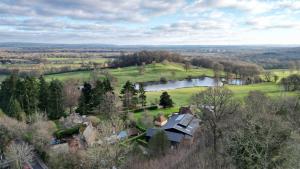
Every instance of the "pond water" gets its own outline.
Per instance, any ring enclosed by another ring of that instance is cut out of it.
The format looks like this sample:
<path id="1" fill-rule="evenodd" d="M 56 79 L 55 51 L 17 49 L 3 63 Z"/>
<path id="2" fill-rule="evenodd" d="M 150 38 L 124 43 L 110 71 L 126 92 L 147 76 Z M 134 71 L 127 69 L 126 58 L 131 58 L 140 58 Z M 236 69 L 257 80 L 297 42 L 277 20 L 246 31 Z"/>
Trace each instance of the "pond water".
<path id="1" fill-rule="evenodd" d="M 192 87 L 196 87 L 201 86 L 208 87 L 217 86 L 221 86 L 224 84 L 221 82 L 217 83 L 216 80 L 210 77 L 204 77 L 200 78 L 194 78 L 187 80 L 175 80 L 167 81 L 166 83 L 160 82 L 150 82 L 144 83 L 145 92 L 146 91 L 161 91 L 174 89 Z M 236 79 L 228 81 L 229 84 L 236 85 L 242 85 L 242 81 L 238 79 Z M 136 84 L 136 89 L 140 88 L 139 87 L 139 84 Z"/>

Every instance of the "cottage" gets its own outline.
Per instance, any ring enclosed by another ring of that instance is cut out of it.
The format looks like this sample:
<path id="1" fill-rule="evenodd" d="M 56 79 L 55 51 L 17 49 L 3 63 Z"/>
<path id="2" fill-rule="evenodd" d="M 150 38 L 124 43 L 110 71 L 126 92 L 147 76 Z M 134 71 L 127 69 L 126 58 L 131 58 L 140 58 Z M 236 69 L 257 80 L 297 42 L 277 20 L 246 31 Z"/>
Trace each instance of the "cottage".
<path id="1" fill-rule="evenodd" d="M 199 127 L 200 120 L 193 115 L 191 114 L 175 114 L 171 116 L 166 124 L 159 128 L 151 128 L 147 130 L 146 135 L 147 139 L 149 139 L 154 136 L 156 132 L 160 130 L 164 130 L 167 136 L 169 141 L 173 144 L 186 143 L 190 144 L 194 142 L 193 141 L 195 133 Z"/>

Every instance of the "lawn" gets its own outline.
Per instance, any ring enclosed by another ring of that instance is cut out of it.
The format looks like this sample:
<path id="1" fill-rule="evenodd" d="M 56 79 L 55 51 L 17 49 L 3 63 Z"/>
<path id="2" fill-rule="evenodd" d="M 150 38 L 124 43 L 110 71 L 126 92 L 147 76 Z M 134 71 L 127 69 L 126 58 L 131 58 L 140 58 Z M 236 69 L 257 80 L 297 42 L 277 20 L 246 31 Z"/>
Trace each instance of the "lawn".
<path id="1" fill-rule="evenodd" d="M 104 58 L 82 58 L 84 59 L 80 58 L 64 58 L 54 57 L 52 58 L 47 58 L 48 61 L 71 61 L 77 64 L 84 62 L 89 62 L 100 63 L 104 63 L 108 60 Z"/>
<path id="2" fill-rule="evenodd" d="M 278 85 L 272 82 L 268 82 L 270 83 L 263 83 L 248 85 L 243 85 L 239 86 L 235 85 L 226 85 L 229 89 L 233 91 L 234 95 L 235 98 L 240 99 L 241 99 L 246 96 L 249 92 L 250 91 L 257 90 L 262 91 L 266 93 L 270 96 L 277 97 L 277 96 L 288 95 L 292 95 L 296 93 L 290 92 L 284 92 L 282 88 Z M 193 87 L 191 88 L 185 88 L 170 90 L 167 91 L 171 96 L 175 104 L 175 106 L 181 106 L 188 105 L 191 101 L 191 96 L 192 96 L 197 93 L 206 89 L 206 87 Z M 157 103 L 162 92 L 147 92 L 147 96 L 149 104 L 150 103 Z"/>
<path id="3" fill-rule="evenodd" d="M 107 69 L 113 76 L 117 78 L 118 82 L 117 88 L 123 85 L 128 80 L 135 82 L 159 81 L 161 77 L 165 77 L 168 80 L 172 80 L 183 79 L 189 76 L 195 77 L 204 76 L 202 75 L 209 76 L 213 76 L 213 72 L 211 69 L 201 68 L 192 68 L 186 72 L 183 65 L 175 63 L 162 64 L 161 62 L 156 64 L 150 64 L 145 66 L 145 72 L 142 74 L 140 74 L 137 66 L 133 66 L 124 68 L 112 69 Z M 91 75 L 90 71 L 78 71 L 76 72 L 72 72 L 56 74 L 46 76 L 46 79 L 54 79 L 65 80 L 73 78 L 83 80 L 81 81 L 89 80 Z"/>
<path id="4" fill-rule="evenodd" d="M 279 80 L 284 77 L 286 77 L 292 74 L 299 74 L 299 72 L 297 71 L 293 71 L 286 69 L 272 69 L 267 71 L 271 71 L 273 74 L 278 76 L 279 78 Z"/>
<path id="5" fill-rule="evenodd" d="M 297 93 L 293 92 L 287 92 L 283 91 L 282 87 L 277 84 L 276 85 L 273 81 L 268 83 L 264 83 L 248 85 L 239 86 L 233 85 L 226 85 L 229 89 L 233 91 L 234 97 L 236 99 L 240 100 L 244 99 L 245 95 L 246 97 L 250 91 L 252 91 L 256 90 L 265 92 L 268 96 L 273 97 L 290 96 L 297 95 Z M 191 97 L 195 94 L 202 91 L 206 89 L 206 87 L 193 87 L 191 88 L 185 88 L 170 90 L 167 91 L 175 104 L 173 108 L 163 109 L 154 110 L 149 112 L 154 116 L 158 115 L 160 113 L 165 114 L 163 115 L 167 116 L 174 112 L 178 112 L 178 111 L 181 106 L 185 106 L 190 105 L 191 101 Z M 148 103 L 158 103 L 159 98 L 162 92 L 147 92 L 147 99 Z M 137 121 L 141 118 L 142 114 L 143 113 L 135 113 L 134 116 L 137 120 Z"/>

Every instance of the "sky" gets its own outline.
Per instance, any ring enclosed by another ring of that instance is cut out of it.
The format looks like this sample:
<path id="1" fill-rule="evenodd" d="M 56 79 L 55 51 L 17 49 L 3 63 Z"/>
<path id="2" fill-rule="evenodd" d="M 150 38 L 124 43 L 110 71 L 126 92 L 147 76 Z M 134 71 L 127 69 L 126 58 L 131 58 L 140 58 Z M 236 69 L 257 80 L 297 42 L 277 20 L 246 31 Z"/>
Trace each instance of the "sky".
<path id="1" fill-rule="evenodd" d="M 300 44 L 300 0 L 189 0 L 0 0 L 0 42 L 33 42 L 38 43 L 95 44 L 140 45 L 244 45 L 277 44 L 281 45 L 292 44 Z"/>

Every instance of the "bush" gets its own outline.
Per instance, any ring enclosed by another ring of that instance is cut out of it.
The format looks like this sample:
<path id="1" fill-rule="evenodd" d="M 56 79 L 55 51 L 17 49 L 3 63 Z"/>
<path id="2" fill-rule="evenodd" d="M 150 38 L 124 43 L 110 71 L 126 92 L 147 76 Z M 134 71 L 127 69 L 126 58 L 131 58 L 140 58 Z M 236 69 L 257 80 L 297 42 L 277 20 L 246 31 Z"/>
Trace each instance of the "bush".
<path id="1" fill-rule="evenodd" d="M 161 77 L 160 80 L 161 83 L 167 83 L 168 82 L 166 77 Z"/>
<path id="2" fill-rule="evenodd" d="M 65 137 L 72 136 L 74 134 L 78 134 L 79 132 L 79 130 L 82 125 L 78 125 L 76 126 L 71 128 L 59 130 L 54 133 L 54 136 L 58 139 L 64 138 Z"/>
<path id="3" fill-rule="evenodd" d="M 88 120 L 91 121 L 91 122 L 93 126 L 97 126 L 101 121 L 98 117 L 94 116 L 88 116 Z"/>

